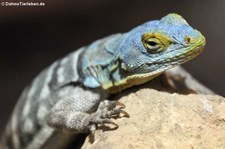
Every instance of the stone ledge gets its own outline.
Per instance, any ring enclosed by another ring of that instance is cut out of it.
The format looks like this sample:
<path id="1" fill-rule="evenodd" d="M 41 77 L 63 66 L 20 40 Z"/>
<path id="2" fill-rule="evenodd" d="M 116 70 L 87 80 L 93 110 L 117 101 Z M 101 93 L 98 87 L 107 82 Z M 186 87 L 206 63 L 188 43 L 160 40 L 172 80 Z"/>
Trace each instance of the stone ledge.
<path id="1" fill-rule="evenodd" d="M 215 95 L 192 94 L 184 95 L 173 93 L 168 93 L 151 89 L 140 89 L 121 98 L 120 101 L 126 105 L 126 111 L 130 114 L 130 118 L 120 118 L 114 121 L 119 125 L 119 128 L 115 130 L 105 130 L 103 129 L 97 130 L 94 136 L 94 141 L 93 143 L 90 136 L 87 137 L 82 148 L 84 149 L 88 148 L 95 149 L 105 148 L 110 149 L 140 148 L 143 149 L 147 148 L 158 149 L 162 148 L 177 149 L 210 148 L 225 148 L 225 98 Z"/>

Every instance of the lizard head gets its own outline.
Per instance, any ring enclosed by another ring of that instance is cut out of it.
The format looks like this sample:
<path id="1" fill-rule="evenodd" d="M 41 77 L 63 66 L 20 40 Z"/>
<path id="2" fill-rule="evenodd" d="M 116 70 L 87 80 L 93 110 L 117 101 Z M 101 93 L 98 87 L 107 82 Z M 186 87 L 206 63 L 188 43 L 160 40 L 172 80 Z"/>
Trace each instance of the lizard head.
<path id="1" fill-rule="evenodd" d="M 119 51 L 119 57 L 122 63 L 121 68 L 125 70 L 127 78 L 132 80 L 135 78 L 145 78 L 159 74 L 166 70 L 183 63 L 193 58 L 203 51 L 206 42 L 204 36 L 198 31 L 190 26 L 180 15 L 176 14 L 168 14 L 168 15 L 159 20 L 151 21 L 137 27 L 132 30 L 124 35 L 125 37 L 120 46 Z"/>

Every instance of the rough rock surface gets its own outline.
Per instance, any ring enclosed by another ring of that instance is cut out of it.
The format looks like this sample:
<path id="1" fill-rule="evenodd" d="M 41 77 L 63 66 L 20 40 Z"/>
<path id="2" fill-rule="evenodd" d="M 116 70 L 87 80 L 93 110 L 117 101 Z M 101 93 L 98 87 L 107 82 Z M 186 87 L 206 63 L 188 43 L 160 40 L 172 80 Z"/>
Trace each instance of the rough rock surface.
<path id="1" fill-rule="evenodd" d="M 174 149 L 215 149 L 225 148 L 225 98 L 215 95 L 209 95 L 195 94 L 183 95 L 175 93 L 168 93 L 151 89 L 141 89 L 121 98 L 120 101 L 124 103 L 126 106 L 125 110 L 130 114 L 130 118 L 120 118 L 114 121 L 119 125 L 119 128 L 115 130 L 111 130 L 104 127 L 103 129 L 97 130 L 94 136 L 94 142 L 92 136 L 87 137 L 82 148 L 84 149 L 88 148 L 97 149 L 107 148 L 108 149 L 125 149 L 123 148 L 135 149 L 139 148 L 144 149 L 165 149 L 163 148 Z"/>

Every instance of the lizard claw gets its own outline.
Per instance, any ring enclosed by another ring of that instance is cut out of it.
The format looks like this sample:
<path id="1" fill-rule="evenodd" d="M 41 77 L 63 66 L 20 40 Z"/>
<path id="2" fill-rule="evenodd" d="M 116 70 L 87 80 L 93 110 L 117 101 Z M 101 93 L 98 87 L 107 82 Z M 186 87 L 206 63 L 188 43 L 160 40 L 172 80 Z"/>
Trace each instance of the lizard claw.
<path id="1" fill-rule="evenodd" d="M 115 128 L 118 128 L 120 126 L 111 120 L 109 119 L 104 119 L 102 122 L 104 123 L 111 124 L 115 126 Z"/>
<path id="2" fill-rule="evenodd" d="M 122 109 L 127 107 L 123 104 L 123 103 L 118 101 L 114 101 L 114 105 L 117 106 L 121 106 L 118 108 Z"/>
<path id="3" fill-rule="evenodd" d="M 98 120 L 95 122 L 91 122 L 91 125 L 90 130 L 93 134 L 96 130 L 96 125 L 101 124 L 99 125 L 106 124 L 111 124 L 115 126 L 115 128 L 118 128 L 119 127 L 118 124 L 117 124 L 113 121 L 107 118 L 106 119 L 102 119 Z"/>
<path id="4" fill-rule="evenodd" d="M 90 123 L 91 125 L 95 125 L 96 127 L 90 127 L 90 131 L 93 132 L 94 132 L 99 123 L 100 125 L 107 124 L 111 124 L 115 126 L 115 130 L 116 129 L 119 127 L 118 124 L 109 119 L 112 118 L 125 117 L 129 118 L 130 117 L 128 113 L 121 109 L 125 108 L 125 106 L 124 104 L 118 101 L 113 101 L 105 100 L 100 103 L 98 108 L 96 112 L 91 114 L 91 119 Z"/>
<path id="5" fill-rule="evenodd" d="M 118 101 L 113 101 L 106 100 L 102 101 L 99 105 L 98 110 L 103 111 L 101 110 L 107 109 L 109 111 L 114 109 L 118 106 L 119 106 L 118 109 L 124 109 L 126 106 L 122 103 Z"/>
<path id="6" fill-rule="evenodd" d="M 122 111 L 120 112 L 124 115 L 122 116 L 125 117 L 129 118 L 130 116 L 126 111 Z"/>
<path id="7" fill-rule="evenodd" d="M 119 109 L 121 108 L 118 108 L 114 109 L 110 111 L 108 111 L 106 115 L 105 116 L 105 117 L 110 118 L 120 116 L 118 115 L 123 114 L 122 117 L 128 117 L 129 119 L 129 115 L 126 111 Z"/>

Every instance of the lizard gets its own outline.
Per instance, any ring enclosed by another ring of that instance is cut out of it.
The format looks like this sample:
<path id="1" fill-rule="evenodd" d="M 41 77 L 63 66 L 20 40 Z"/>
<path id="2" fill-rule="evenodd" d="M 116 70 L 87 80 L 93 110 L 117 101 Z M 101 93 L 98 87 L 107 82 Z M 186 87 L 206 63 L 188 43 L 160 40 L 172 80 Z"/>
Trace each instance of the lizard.
<path id="1" fill-rule="evenodd" d="M 186 62 L 195 57 L 204 50 L 206 43 L 205 37 L 197 30 L 191 27 L 183 17 L 175 13 L 171 13 L 158 20 L 153 20 L 140 25 L 125 33 L 119 33 L 105 37 L 79 49 L 56 61 L 38 75 L 22 93 L 17 103 L 1 140 L 2 149 L 38 149 L 49 148 L 51 143 L 54 147 L 52 148 L 64 148 L 63 145 L 69 143 L 73 138 L 73 134 L 93 133 L 102 125 L 109 124 L 118 125 L 110 119 L 120 115 L 129 117 L 129 114 L 124 110 L 125 106 L 121 102 L 114 100 L 107 100 L 110 96 L 130 87 L 142 84 L 147 82 L 158 76 L 167 70 Z"/>

